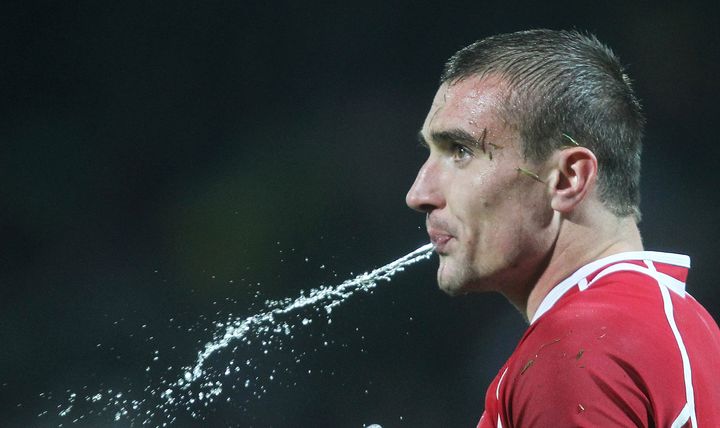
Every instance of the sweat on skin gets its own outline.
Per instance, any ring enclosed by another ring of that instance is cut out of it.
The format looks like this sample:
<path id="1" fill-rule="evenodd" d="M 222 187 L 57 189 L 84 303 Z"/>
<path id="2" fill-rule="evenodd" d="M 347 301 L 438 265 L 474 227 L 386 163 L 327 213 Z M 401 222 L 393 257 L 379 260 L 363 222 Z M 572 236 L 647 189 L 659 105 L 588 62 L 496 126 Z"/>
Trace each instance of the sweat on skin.
<path id="1" fill-rule="evenodd" d="M 420 133 L 421 141 L 431 150 L 406 198 L 409 207 L 425 213 L 428 232 L 440 259 L 437 277 L 439 286 L 449 294 L 488 291 L 497 291 L 506 296 L 527 319 L 531 319 L 539 304 L 552 287 L 582 264 L 617 252 L 642 250 L 642 243 L 634 218 L 617 218 L 598 199 L 596 192 L 597 160 L 591 151 L 580 146 L 571 146 L 557 151 L 544 162 L 533 164 L 523 155 L 522 140 L 516 129 L 502 117 L 503 106 L 507 101 L 508 88 L 501 78 L 493 76 L 470 76 L 441 84 Z M 519 168 L 538 174 L 539 181 L 521 172 Z M 569 260 L 564 254 L 574 255 Z"/>

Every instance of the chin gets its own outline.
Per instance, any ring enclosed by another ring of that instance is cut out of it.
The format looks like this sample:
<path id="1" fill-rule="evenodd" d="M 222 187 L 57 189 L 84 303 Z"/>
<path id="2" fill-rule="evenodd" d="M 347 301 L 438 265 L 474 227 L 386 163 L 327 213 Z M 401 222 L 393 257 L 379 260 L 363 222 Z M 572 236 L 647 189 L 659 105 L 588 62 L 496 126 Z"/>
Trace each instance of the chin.
<path id="1" fill-rule="evenodd" d="M 441 283 L 438 287 L 446 294 L 452 297 L 465 294 L 467 293 L 464 290 L 460 288 L 443 286 Z"/>
<path id="2" fill-rule="evenodd" d="M 437 279 L 438 287 L 449 296 L 455 296 L 468 293 L 473 287 L 473 273 L 469 266 L 460 265 L 446 256 L 440 258 L 440 266 L 438 266 Z"/>
<path id="3" fill-rule="evenodd" d="M 457 269 L 456 266 L 441 262 L 437 274 L 437 282 L 440 289 L 447 294 L 451 296 L 463 295 L 471 293 L 492 291 L 496 290 L 494 282 L 487 277 L 481 277 L 474 270 L 468 269 Z"/>
<path id="4" fill-rule="evenodd" d="M 442 264 L 438 271 L 437 276 L 437 280 L 438 286 L 442 291 L 451 296 L 455 296 L 467 293 L 466 287 L 463 281 L 459 278 L 455 277 L 455 275 L 451 275 L 448 278 L 448 273 L 445 268 Z"/>

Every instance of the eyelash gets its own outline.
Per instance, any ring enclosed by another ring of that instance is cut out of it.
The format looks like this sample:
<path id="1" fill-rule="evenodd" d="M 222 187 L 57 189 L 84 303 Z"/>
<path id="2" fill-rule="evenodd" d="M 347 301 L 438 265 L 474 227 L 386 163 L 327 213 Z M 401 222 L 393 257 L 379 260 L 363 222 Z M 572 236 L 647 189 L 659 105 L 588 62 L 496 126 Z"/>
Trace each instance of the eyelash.
<path id="1" fill-rule="evenodd" d="M 454 161 L 458 162 L 463 161 L 473 156 L 473 153 L 468 147 L 461 144 L 454 143 L 451 148 L 452 155 Z"/>

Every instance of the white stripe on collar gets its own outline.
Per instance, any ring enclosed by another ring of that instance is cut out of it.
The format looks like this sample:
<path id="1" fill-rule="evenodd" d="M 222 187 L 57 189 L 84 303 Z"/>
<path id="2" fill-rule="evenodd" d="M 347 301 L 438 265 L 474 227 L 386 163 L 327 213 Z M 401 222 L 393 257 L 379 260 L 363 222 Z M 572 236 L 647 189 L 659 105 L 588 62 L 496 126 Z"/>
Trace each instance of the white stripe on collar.
<path id="1" fill-rule="evenodd" d="M 637 260 L 649 260 L 682 267 L 690 268 L 690 259 L 687 255 L 650 251 L 634 251 L 632 252 L 625 252 L 612 255 L 595 261 L 585 265 L 557 285 L 545 296 L 530 322 L 532 324 L 551 308 L 567 292 L 582 281 L 585 280 L 588 275 L 605 266 L 622 261 Z M 587 288 L 586 281 L 581 288 L 582 289 Z"/>

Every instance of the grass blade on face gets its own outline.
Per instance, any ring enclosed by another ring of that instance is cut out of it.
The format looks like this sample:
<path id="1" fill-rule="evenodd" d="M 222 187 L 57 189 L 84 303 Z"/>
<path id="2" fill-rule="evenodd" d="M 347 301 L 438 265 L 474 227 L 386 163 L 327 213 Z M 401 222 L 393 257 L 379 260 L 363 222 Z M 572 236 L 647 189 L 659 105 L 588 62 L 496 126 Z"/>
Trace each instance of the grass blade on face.
<path id="1" fill-rule="evenodd" d="M 544 184 L 545 182 L 540 178 L 538 174 L 521 167 L 516 168 L 517 172 L 525 175 L 539 182 Z"/>

